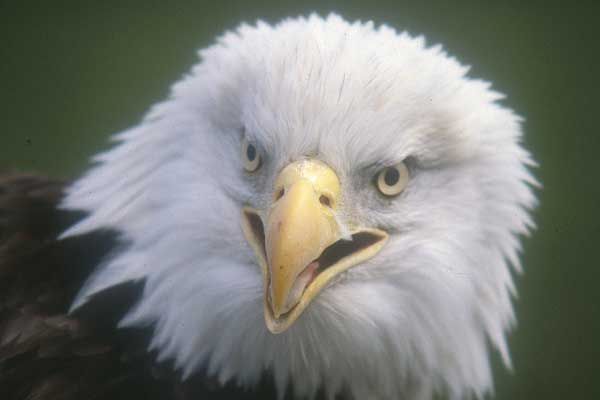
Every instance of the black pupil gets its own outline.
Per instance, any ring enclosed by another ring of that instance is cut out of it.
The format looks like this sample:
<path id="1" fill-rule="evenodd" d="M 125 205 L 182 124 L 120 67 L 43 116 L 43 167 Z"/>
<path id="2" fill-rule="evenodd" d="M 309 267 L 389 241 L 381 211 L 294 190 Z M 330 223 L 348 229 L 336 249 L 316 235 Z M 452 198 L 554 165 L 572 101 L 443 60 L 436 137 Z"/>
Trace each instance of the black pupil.
<path id="1" fill-rule="evenodd" d="M 395 168 L 388 168 L 385 173 L 384 178 L 386 185 L 391 186 L 395 185 L 399 180 L 400 176 L 399 171 Z"/>
<path id="2" fill-rule="evenodd" d="M 252 162 L 255 159 L 256 155 L 256 150 L 254 146 L 250 144 L 251 145 L 248 145 L 246 153 L 247 157 L 248 160 Z"/>

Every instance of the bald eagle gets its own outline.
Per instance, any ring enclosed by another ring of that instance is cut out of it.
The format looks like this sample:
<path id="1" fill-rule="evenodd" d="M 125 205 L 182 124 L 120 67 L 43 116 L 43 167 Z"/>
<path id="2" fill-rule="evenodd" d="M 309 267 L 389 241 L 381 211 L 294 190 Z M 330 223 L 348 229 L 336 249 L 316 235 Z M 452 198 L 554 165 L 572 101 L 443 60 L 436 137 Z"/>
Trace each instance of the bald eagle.
<path id="1" fill-rule="evenodd" d="M 81 178 L 65 183 L 32 175 L 4 174 L 0 180 L 0 388 L 2 399 L 134 399 L 269 398 L 426 399 L 443 392 L 451 399 L 481 398 L 493 388 L 489 351 L 498 351 L 506 366 L 511 367 L 505 336 L 514 321 L 512 271 L 519 271 L 520 237 L 531 230 L 535 180 L 530 171 L 535 162 L 522 145 L 521 118 L 497 101 L 504 98 L 485 82 L 467 76 L 468 69 L 437 46 L 428 47 L 423 39 L 370 23 L 350 23 L 335 15 L 288 19 L 276 25 L 243 25 L 200 52 L 200 62 L 176 85 L 167 100 L 153 107 L 140 124 L 114 136 L 115 146 L 93 158 L 94 164 Z"/>

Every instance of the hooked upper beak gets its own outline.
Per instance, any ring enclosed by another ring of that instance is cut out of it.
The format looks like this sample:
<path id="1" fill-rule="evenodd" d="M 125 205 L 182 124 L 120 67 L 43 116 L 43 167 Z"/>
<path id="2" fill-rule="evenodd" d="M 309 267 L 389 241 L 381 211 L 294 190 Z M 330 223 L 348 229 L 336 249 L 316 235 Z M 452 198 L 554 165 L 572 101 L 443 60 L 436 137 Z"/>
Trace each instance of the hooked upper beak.
<path id="1" fill-rule="evenodd" d="M 246 238 L 253 249 L 263 272 L 264 284 L 264 311 L 266 324 L 271 333 L 279 333 L 288 329 L 323 288 L 339 273 L 374 256 L 384 245 L 388 237 L 387 233 L 378 229 L 368 228 L 354 229 L 343 238 L 335 215 L 339 209 L 341 187 L 337 176 L 331 168 L 318 160 L 303 160 L 287 165 L 275 180 L 273 200 L 270 209 L 266 211 L 266 230 L 260 211 L 247 207 L 243 209 L 243 228 Z"/>

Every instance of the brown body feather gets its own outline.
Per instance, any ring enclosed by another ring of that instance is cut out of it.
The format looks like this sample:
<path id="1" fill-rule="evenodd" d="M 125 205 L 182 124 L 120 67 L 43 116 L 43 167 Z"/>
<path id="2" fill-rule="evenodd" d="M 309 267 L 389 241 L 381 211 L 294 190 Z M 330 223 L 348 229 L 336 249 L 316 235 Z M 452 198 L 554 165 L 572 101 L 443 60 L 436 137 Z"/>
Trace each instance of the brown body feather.
<path id="1" fill-rule="evenodd" d="M 63 183 L 30 175 L 12 175 L 0 176 L 0 391 L 2 399 L 52 399 L 111 398 L 110 391 L 123 382 L 123 366 L 114 344 L 97 335 L 81 320 L 67 314 L 68 306 L 77 287 L 81 282 L 80 275 L 68 273 L 71 266 L 64 247 L 55 239 L 65 225 L 56 207 L 62 195 Z"/>

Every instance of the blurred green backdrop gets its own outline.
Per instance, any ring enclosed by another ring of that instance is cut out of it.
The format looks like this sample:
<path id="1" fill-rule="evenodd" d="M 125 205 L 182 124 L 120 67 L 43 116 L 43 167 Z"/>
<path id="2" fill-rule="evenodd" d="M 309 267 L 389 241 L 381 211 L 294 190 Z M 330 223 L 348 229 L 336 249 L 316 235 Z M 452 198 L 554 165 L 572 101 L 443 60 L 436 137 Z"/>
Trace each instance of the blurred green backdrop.
<path id="1" fill-rule="evenodd" d="M 137 123 L 149 106 L 167 95 L 170 83 L 180 78 L 196 60 L 196 50 L 210 44 L 215 36 L 243 21 L 252 22 L 259 18 L 274 22 L 285 16 L 336 10 L 349 19 L 372 20 L 426 36 L 429 43 L 441 43 L 462 62 L 473 66 L 471 75 L 493 81 L 496 89 L 509 95 L 506 102 L 525 118 L 526 143 L 542 166 L 535 172 L 545 187 L 540 191 L 541 205 L 536 212 L 537 231 L 524 245 L 525 274 L 517 279 L 519 294 L 516 304 L 519 325 L 510 337 L 514 371 L 506 372 L 495 358 L 496 399 L 600 399 L 600 384 L 596 371 L 600 354 L 599 287 L 600 271 L 596 255 L 600 233 L 598 168 L 597 159 L 600 143 L 597 125 L 600 51 L 598 29 L 599 8 L 592 2 L 578 2 L 573 9 L 542 2 L 535 4 L 520 2 L 497 4 L 474 2 L 325 1 L 300 3 L 276 1 L 227 3 L 205 2 L 139 2 L 106 2 L 62 4 L 56 1 L 17 5 L 0 0 L 0 166 L 35 171 L 60 177 L 74 178 L 86 167 L 88 158 L 107 146 L 107 136 Z"/>

